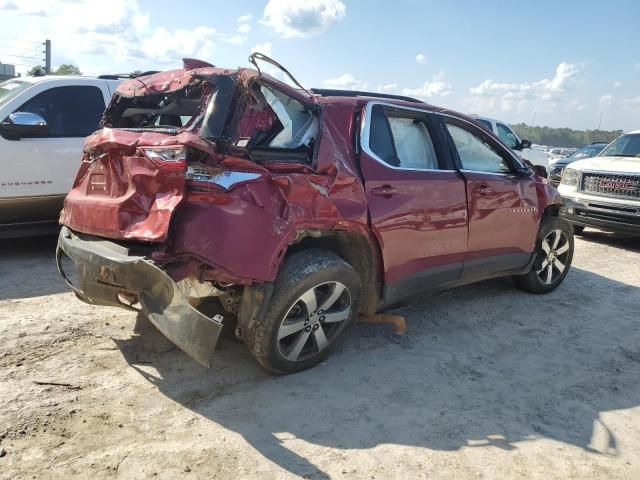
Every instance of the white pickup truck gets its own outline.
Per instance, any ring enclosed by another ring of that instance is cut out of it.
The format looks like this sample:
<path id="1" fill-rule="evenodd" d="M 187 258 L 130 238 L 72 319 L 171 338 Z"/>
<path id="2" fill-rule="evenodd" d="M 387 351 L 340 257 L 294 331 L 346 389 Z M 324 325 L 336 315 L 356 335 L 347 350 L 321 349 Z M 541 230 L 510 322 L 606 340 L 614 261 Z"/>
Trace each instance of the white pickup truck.
<path id="1" fill-rule="evenodd" d="M 78 168 L 78 162 L 82 151 L 83 139 L 97 129 L 103 112 L 120 80 L 72 76 L 43 76 L 39 77 L 20 77 L 0 83 L 0 196 L 0 238 L 34 235 L 54 232 L 57 227 L 57 220 L 65 196 L 70 189 Z"/>
<path id="2" fill-rule="evenodd" d="M 500 138 L 502 142 L 517 153 L 524 159 L 529 161 L 534 165 L 539 165 L 549 168 L 549 158 L 544 152 L 531 148 L 531 142 L 528 140 L 521 140 L 509 125 L 505 122 L 490 118 L 477 115 L 471 115 L 479 124 L 492 132 Z"/>

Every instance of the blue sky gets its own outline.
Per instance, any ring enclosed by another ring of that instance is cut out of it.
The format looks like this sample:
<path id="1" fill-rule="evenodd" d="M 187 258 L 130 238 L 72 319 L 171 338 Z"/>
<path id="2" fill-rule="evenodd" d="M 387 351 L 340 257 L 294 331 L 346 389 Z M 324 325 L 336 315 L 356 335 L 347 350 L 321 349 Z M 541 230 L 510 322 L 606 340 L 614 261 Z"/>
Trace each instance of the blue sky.
<path id="1" fill-rule="evenodd" d="M 602 116 L 602 129 L 640 129 L 640 1 L 579 2 L 575 1 L 466 1 L 403 0 L 389 1 L 309 0 L 303 1 L 281 0 L 200 1 L 99 0 L 0 0 L 0 61 L 19 63 L 22 70 L 38 60 L 22 58 L 39 55 L 36 42 L 49 37 L 53 43 L 53 64 L 74 62 L 87 74 L 129 71 L 133 69 L 166 69 L 179 66 L 181 56 L 200 57 L 221 66 L 247 65 L 246 58 L 254 48 L 271 55 L 292 71 L 307 86 L 361 89 L 412 95 L 429 102 L 470 113 L 480 113 L 509 121 L 558 127 L 596 128 Z"/>

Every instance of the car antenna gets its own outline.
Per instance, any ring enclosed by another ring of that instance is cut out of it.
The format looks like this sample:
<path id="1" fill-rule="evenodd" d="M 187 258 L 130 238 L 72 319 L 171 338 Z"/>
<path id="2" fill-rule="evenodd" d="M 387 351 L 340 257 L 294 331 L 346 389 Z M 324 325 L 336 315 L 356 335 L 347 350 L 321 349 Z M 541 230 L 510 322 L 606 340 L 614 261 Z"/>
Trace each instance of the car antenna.
<path id="1" fill-rule="evenodd" d="M 301 85 L 289 71 L 280 64 L 271 58 L 259 52 L 253 52 L 248 58 L 249 62 L 255 66 L 259 74 L 259 75 L 263 75 L 258 65 L 257 60 L 260 60 L 270 64 L 278 68 L 284 72 L 291 80 L 294 84 L 307 93 L 311 97 L 313 97 L 313 93 Z"/>

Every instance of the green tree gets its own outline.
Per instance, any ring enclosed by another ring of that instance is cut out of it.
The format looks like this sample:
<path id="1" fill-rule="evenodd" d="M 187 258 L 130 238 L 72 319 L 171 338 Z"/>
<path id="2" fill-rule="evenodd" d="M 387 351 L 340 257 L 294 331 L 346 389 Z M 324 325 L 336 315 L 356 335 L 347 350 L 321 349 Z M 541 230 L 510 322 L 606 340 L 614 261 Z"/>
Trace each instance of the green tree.
<path id="1" fill-rule="evenodd" d="M 622 134 L 621 130 L 610 131 L 594 130 L 574 130 L 567 128 L 556 128 L 532 126 L 521 124 L 512 125 L 516 133 L 523 139 L 529 140 L 535 144 L 559 147 L 580 147 L 595 142 L 610 142 Z"/>
<path id="2" fill-rule="evenodd" d="M 28 76 L 41 76 L 45 75 L 45 72 L 43 67 L 39 65 L 36 65 L 31 68 L 27 73 Z"/>
<path id="3" fill-rule="evenodd" d="M 54 75 L 82 75 L 82 73 L 79 68 L 75 65 L 71 64 L 62 64 L 55 70 L 51 72 Z"/>

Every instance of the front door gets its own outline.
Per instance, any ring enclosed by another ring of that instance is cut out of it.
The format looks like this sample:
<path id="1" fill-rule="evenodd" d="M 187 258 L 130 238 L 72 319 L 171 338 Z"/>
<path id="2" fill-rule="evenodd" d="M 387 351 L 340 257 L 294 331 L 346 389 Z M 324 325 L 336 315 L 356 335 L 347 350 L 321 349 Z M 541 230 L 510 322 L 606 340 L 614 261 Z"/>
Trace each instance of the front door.
<path id="1" fill-rule="evenodd" d="M 42 90 L 30 98 L 17 104 L 11 111 L 28 112 L 40 115 L 47 122 L 47 131 L 41 138 L 0 139 L 3 172 L 0 184 L 0 224 L 55 221 L 60 211 L 64 197 L 71 187 L 81 162 L 84 137 L 96 130 L 105 107 L 103 91 L 98 86 L 82 85 L 47 88 L 46 81 L 34 87 Z"/>
<path id="2" fill-rule="evenodd" d="M 456 281 L 460 275 L 467 246 L 467 218 L 465 184 L 461 175 L 454 170 L 450 154 L 445 147 L 445 136 L 428 112 L 373 102 L 366 107 L 362 139 L 362 151 L 360 161 L 368 204 L 371 226 L 381 245 L 385 274 L 385 301 L 389 302 L 428 289 L 433 289 Z"/>
<path id="3" fill-rule="evenodd" d="M 445 119 L 447 130 L 457 155 L 458 166 L 466 181 L 469 217 L 468 251 L 464 266 L 463 277 L 468 280 L 478 277 L 489 276 L 494 273 L 524 267 L 528 262 L 534 249 L 539 222 L 538 204 L 535 183 L 530 176 L 517 175 L 515 160 L 506 149 L 480 128 L 462 120 L 449 117 Z"/>

